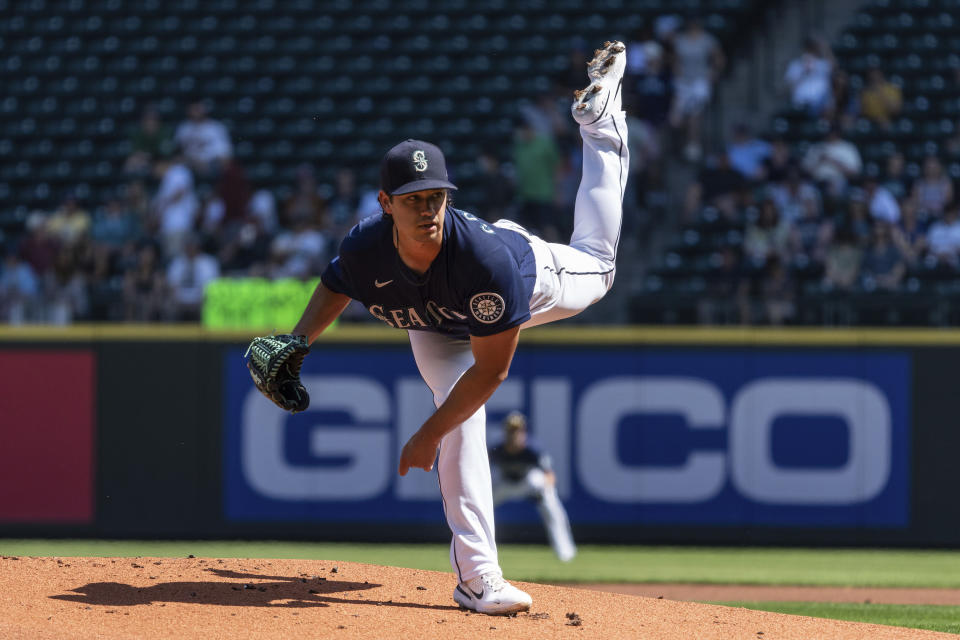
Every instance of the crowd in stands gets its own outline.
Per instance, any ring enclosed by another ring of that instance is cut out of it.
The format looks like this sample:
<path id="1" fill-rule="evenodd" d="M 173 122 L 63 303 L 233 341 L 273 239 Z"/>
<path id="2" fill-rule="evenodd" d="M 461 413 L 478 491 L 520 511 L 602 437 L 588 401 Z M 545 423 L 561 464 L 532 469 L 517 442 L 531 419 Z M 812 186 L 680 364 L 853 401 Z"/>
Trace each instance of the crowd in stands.
<path id="1" fill-rule="evenodd" d="M 210 102 L 199 99 L 183 106 L 183 120 L 178 123 L 163 122 L 157 109 L 147 104 L 128 135 L 132 151 L 117 171 L 118 184 L 106 202 L 81 202 L 74 193 L 64 193 L 56 210 L 30 212 L 22 236 L 7 243 L 0 271 L 0 322 L 64 324 L 81 321 L 199 321 L 206 284 L 218 277 L 309 278 L 318 275 L 352 225 L 365 216 L 380 213 L 376 185 L 357 185 L 357 171 L 346 165 L 329 185 L 318 182 L 316 168 L 303 164 L 283 195 L 253 184 L 234 154 L 230 131 L 210 113 Z M 518 110 L 512 139 L 491 140 L 475 162 L 482 201 L 461 203 L 487 219 L 512 218 L 551 241 L 564 241 L 572 229 L 572 215 L 581 169 L 579 131 L 568 113 L 572 90 L 584 87 L 586 63 L 593 55 L 585 42 L 575 40 L 569 54 L 569 67 L 554 79 L 552 89 Z M 631 120 L 632 175 L 626 201 L 625 232 L 634 232 L 651 195 L 662 189 L 663 137 L 671 126 L 698 140 L 699 118 L 724 59 L 715 40 L 695 19 L 686 24 L 666 16 L 641 42 L 633 43 L 624 100 Z M 690 158 L 700 152 L 692 142 Z"/>
<path id="2" fill-rule="evenodd" d="M 201 99 L 186 106 L 186 118 L 175 128 L 161 121 L 156 111 L 148 105 L 130 135 L 132 152 L 117 173 L 123 178 L 110 199 L 95 203 L 80 203 L 74 193 L 64 193 L 60 206 L 52 211 L 31 211 L 21 237 L 9 244 L 0 272 L 0 320 L 16 324 L 28 322 L 63 324 L 79 321 L 199 321 L 206 285 L 219 276 L 287 277 L 308 278 L 316 275 L 335 250 L 340 238 L 364 211 L 351 171 L 344 169 L 334 186 L 319 185 L 310 166 L 302 166 L 288 198 L 278 202 L 275 193 L 252 185 L 243 167 L 233 157 L 230 131 L 208 113 L 206 102 Z"/>
<path id="3" fill-rule="evenodd" d="M 912 272 L 942 272 L 960 275 L 960 202 L 955 197 L 953 182 L 937 154 L 926 155 L 918 171 L 909 172 L 903 153 L 893 152 L 882 166 L 868 173 L 859 149 L 847 139 L 852 128 L 865 119 L 878 128 L 888 128 L 903 108 L 901 90 L 878 68 L 869 69 L 859 92 L 850 89 L 849 75 L 838 66 L 825 43 L 810 37 L 802 53 L 787 67 L 784 81 L 792 105 L 822 126 L 822 138 L 801 147 L 789 145 L 781 138 L 763 139 L 744 122 L 733 127 L 724 148 L 710 155 L 686 194 L 685 222 L 692 227 L 705 224 L 728 229 L 711 257 L 706 289 L 698 309 L 700 323 L 784 324 L 797 320 L 800 288 L 822 294 L 848 295 L 860 293 L 905 291 Z"/>
<path id="4" fill-rule="evenodd" d="M 632 37 L 623 89 L 630 133 L 631 171 L 625 202 L 624 233 L 644 234 L 655 202 L 665 202 L 664 168 L 668 154 L 699 169 L 675 214 L 685 226 L 714 225 L 730 230 L 712 254 L 699 310 L 700 321 L 715 323 L 789 323 L 796 319 L 799 287 L 814 285 L 820 292 L 899 291 L 914 268 L 960 270 L 960 210 L 952 181 L 936 154 L 925 158 L 921 171 L 913 171 L 902 153 L 891 153 L 878 171 L 867 171 L 859 149 L 846 136 L 864 119 L 881 129 L 891 127 L 903 105 L 901 91 L 877 66 L 854 84 L 823 41 L 811 37 L 784 73 L 784 100 L 821 126 L 822 137 L 799 147 L 743 121 L 732 128 L 722 149 L 703 149 L 703 114 L 727 61 L 720 45 L 697 18 L 666 15 Z M 357 184 L 357 171 L 345 165 L 329 185 L 318 181 L 316 167 L 301 165 L 288 189 L 279 193 L 253 185 L 234 154 L 230 130 L 215 119 L 205 99 L 185 104 L 180 124 L 165 122 L 149 104 L 129 134 L 132 152 L 117 170 L 118 186 L 104 202 L 83 202 L 68 191 L 55 211 L 31 211 L 21 237 L 7 243 L 0 269 L 0 322 L 153 321 L 198 321 L 206 284 L 221 276 L 306 279 L 318 275 L 350 227 L 363 217 L 380 213 L 376 185 Z M 568 113 L 571 90 L 584 86 L 584 66 L 592 55 L 585 42 L 573 42 L 567 67 L 538 100 L 521 104 L 511 139 L 490 140 L 475 162 L 480 202 L 455 202 L 490 220 L 511 217 L 551 241 L 562 241 L 570 234 L 581 161 L 578 131 Z M 945 151 L 960 154 L 960 136 L 940 143 Z"/>

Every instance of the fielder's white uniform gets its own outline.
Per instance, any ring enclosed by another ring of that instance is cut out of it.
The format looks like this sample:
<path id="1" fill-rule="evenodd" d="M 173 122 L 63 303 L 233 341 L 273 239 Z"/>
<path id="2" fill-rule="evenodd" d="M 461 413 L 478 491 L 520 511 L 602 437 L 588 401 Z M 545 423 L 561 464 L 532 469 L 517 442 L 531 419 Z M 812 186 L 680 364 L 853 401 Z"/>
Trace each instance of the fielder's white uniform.
<path id="1" fill-rule="evenodd" d="M 546 529 L 550 545 L 561 561 L 570 561 L 577 553 L 566 511 L 561 503 L 555 484 L 548 477 L 551 467 L 549 456 L 539 452 L 536 448 L 525 444 L 521 450 L 512 452 L 504 445 L 491 449 L 490 454 L 493 470 L 493 498 L 495 506 L 514 500 L 530 500 L 534 502 Z"/>

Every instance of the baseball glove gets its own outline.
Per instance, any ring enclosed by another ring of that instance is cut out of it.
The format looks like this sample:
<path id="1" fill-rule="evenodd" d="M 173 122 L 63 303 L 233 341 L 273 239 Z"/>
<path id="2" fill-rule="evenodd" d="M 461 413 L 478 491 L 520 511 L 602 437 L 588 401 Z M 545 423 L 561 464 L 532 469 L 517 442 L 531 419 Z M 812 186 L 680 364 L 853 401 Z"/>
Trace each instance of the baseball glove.
<path id="1" fill-rule="evenodd" d="M 284 334 L 255 338 L 250 344 L 246 353 L 249 357 L 247 365 L 256 386 L 264 395 L 282 409 L 295 413 L 304 411 L 309 406 L 309 396 L 299 377 L 303 359 L 310 350 L 305 336 Z"/>

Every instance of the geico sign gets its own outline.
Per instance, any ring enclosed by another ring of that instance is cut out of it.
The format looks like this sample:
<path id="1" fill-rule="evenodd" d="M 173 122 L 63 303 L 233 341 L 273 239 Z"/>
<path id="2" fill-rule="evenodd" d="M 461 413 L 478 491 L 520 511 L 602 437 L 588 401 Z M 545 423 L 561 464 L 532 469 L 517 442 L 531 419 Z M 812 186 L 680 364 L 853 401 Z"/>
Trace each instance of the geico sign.
<path id="1" fill-rule="evenodd" d="M 728 405 L 721 390 L 709 381 L 691 377 L 631 376 L 604 378 L 582 389 L 574 408 L 574 394 L 567 378 L 537 377 L 526 380 L 509 379 L 486 404 L 490 413 L 525 407 L 530 416 L 531 428 L 554 459 L 561 495 L 569 495 L 573 467 L 582 488 L 596 499 L 616 503 L 702 503 L 716 497 L 729 482 L 741 496 L 757 503 L 791 505 L 849 505 L 870 501 L 886 487 L 891 471 L 891 411 L 884 395 L 874 384 L 853 378 L 760 378 L 746 384 L 734 394 Z M 341 464 L 293 465 L 284 454 L 287 418 L 252 388 L 243 403 L 241 466 L 248 485 L 265 497 L 284 500 L 357 500 L 377 497 L 392 488 L 396 498 L 403 500 L 431 499 L 437 495 L 436 478 L 419 472 L 394 481 L 397 451 L 433 410 L 431 396 L 419 378 L 398 378 L 392 389 L 375 379 L 362 376 L 304 376 L 304 382 L 312 391 L 310 411 L 338 412 L 350 416 L 347 425 L 319 424 L 310 430 L 309 453 L 317 458 L 337 458 Z M 646 415 L 678 414 L 689 429 L 728 430 L 727 450 L 690 450 L 683 464 L 671 466 L 625 464 L 617 449 L 618 432 L 625 417 Z M 771 444 L 774 422 L 784 416 L 840 418 L 846 426 L 850 452 L 844 465 L 830 468 L 779 467 L 773 457 Z"/>

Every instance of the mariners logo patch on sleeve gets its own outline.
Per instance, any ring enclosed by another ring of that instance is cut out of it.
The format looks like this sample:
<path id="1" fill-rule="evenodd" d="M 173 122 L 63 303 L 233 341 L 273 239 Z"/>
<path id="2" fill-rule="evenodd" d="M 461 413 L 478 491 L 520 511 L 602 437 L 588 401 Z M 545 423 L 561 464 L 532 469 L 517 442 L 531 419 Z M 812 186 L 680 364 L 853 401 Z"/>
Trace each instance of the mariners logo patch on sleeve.
<path id="1" fill-rule="evenodd" d="M 505 307 L 504 300 L 500 295 L 491 292 L 475 294 L 470 300 L 470 309 L 472 314 L 479 322 L 487 324 L 493 323 L 500 319 L 504 313 Z"/>

